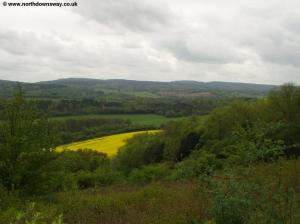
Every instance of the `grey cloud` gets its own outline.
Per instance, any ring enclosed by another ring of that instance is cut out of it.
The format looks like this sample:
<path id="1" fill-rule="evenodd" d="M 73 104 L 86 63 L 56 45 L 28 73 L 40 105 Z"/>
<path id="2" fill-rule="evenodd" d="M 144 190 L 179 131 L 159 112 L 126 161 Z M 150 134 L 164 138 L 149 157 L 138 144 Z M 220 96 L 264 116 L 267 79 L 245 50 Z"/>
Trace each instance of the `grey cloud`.
<path id="1" fill-rule="evenodd" d="M 0 79 L 18 77 L 24 81 L 25 76 L 27 80 L 35 80 L 35 77 L 45 76 L 45 78 L 52 74 L 58 75 L 61 74 L 77 74 L 81 72 L 83 73 L 88 69 L 92 67 L 96 67 L 101 59 L 94 53 L 83 48 L 80 44 L 75 42 L 66 43 L 60 42 L 59 37 L 51 35 L 49 36 L 39 36 L 32 32 L 20 32 L 16 31 L 0 30 L 0 56 L 6 60 L 0 60 Z"/>
<path id="2" fill-rule="evenodd" d="M 46 35 L 39 36 L 32 32 L 23 32 L 4 30 L 0 30 L 0 49 L 10 54 L 15 55 L 15 57 L 26 57 L 30 58 L 35 57 L 37 62 L 43 62 L 43 60 L 51 60 L 65 62 L 70 62 L 74 63 L 74 66 L 81 64 L 88 64 L 91 62 L 95 62 L 93 59 L 93 53 L 86 50 L 78 43 L 70 41 L 69 43 L 64 42 L 60 41 L 59 37 L 52 35 Z"/>
<path id="3" fill-rule="evenodd" d="M 80 7 L 73 9 L 78 13 L 84 16 L 89 19 L 97 21 L 99 23 L 107 25 L 116 28 L 120 29 L 124 28 L 135 31 L 152 31 L 159 27 L 165 26 L 169 24 L 170 13 L 168 6 L 164 4 L 163 0 L 144 1 L 136 0 L 85 0 Z"/>
<path id="4" fill-rule="evenodd" d="M 298 59 L 300 56 L 300 22 L 300 1 L 292 0 L 287 2 L 283 2 L 279 0 L 270 0 L 261 2 L 255 1 L 242 1 L 243 3 L 247 2 L 249 4 L 242 4 L 241 10 L 241 14 L 239 17 L 240 24 L 249 29 L 245 29 L 241 26 L 236 26 L 239 45 L 250 50 L 260 58 L 263 65 L 268 68 L 270 63 L 286 66 L 294 66 L 298 67 L 300 64 Z M 284 77 L 286 73 L 290 73 L 290 69 L 286 68 L 286 72 L 282 71 Z M 291 75 L 293 81 L 296 77 Z"/>
<path id="5" fill-rule="evenodd" d="M 213 39 L 208 37 L 195 36 L 191 38 L 185 38 L 177 40 L 170 42 L 164 43 L 164 47 L 172 53 L 177 59 L 186 61 L 190 62 L 214 64 L 235 63 L 241 63 L 246 59 L 246 55 L 242 51 L 241 49 L 235 49 L 235 46 L 230 43 L 227 43 L 220 40 Z"/>
<path id="6" fill-rule="evenodd" d="M 50 77 L 60 78 L 62 77 L 87 76 L 97 78 L 124 78 L 124 75 L 131 76 L 136 75 L 136 79 L 141 79 L 138 74 L 145 74 L 145 67 L 149 71 L 154 70 L 161 75 L 160 71 L 165 69 L 164 65 L 151 59 L 151 53 L 139 49 L 139 47 L 129 50 L 121 44 L 119 46 L 114 43 L 115 42 L 91 46 L 72 40 L 63 40 L 57 35 L 44 36 L 37 35 L 31 32 L 23 32 L 3 30 L 0 33 L 0 57 L 7 60 L 0 60 L 0 79 L 14 79 L 32 81 L 39 77 L 44 77 L 42 80 L 52 79 Z M 115 75 L 120 73 L 122 76 Z"/>
<path id="7" fill-rule="evenodd" d="M 40 56 L 43 56 L 51 54 L 60 50 L 60 46 L 54 43 L 52 39 L 46 38 L 40 39 L 32 32 L 19 32 L 7 30 L 0 30 L 0 48 L 12 54 L 21 55 L 28 55 L 32 54 Z"/>

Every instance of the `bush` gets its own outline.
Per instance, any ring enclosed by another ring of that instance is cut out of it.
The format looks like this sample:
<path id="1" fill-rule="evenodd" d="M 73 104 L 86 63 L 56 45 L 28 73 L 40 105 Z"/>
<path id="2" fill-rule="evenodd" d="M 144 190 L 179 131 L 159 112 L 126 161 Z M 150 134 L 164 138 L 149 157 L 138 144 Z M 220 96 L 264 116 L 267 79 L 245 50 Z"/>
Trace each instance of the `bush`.
<path id="1" fill-rule="evenodd" d="M 91 172 L 87 171 L 82 171 L 78 173 L 76 177 L 77 181 L 77 182 L 79 189 L 83 189 L 95 187 L 96 185 L 96 181 L 95 174 Z"/>
<path id="2" fill-rule="evenodd" d="M 282 123 L 261 122 L 257 123 L 254 123 L 250 126 L 243 129 L 239 129 L 234 132 L 232 136 L 233 142 L 231 145 L 227 146 L 230 150 L 227 151 L 227 156 L 230 160 L 238 163 L 247 164 L 256 162 L 261 161 L 274 161 L 284 154 L 283 153 L 285 147 L 284 142 L 276 137 L 282 127 Z"/>
<path id="3" fill-rule="evenodd" d="M 201 118 L 195 117 L 191 117 L 193 118 L 182 120 L 183 121 L 171 122 L 165 126 L 165 130 L 163 134 L 163 140 L 165 144 L 164 151 L 164 158 L 169 161 L 178 162 L 182 161 L 185 158 L 194 150 L 196 146 L 199 142 L 201 137 L 201 131 L 202 125 Z"/>
<path id="4" fill-rule="evenodd" d="M 175 179 L 188 179 L 194 177 L 198 177 L 204 175 L 210 175 L 213 171 L 222 166 L 222 165 L 221 161 L 217 159 L 215 155 L 210 153 L 206 152 L 195 151 L 190 157 L 176 165 L 175 172 L 173 175 L 174 180 Z"/>
<path id="5" fill-rule="evenodd" d="M 84 170 L 89 171 L 93 171 L 99 168 L 105 168 L 110 166 L 110 162 L 106 154 L 98 152 L 88 149 L 82 149 L 84 150 L 72 151 L 64 151 L 61 153 L 57 154 L 57 158 L 47 167 L 52 170 L 62 170 L 68 172 L 75 173 Z"/>
<path id="6" fill-rule="evenodd" d="M 300 160 L 296 161 L 286 160 L 279 160 L 278 162 L 270 164 L 260 164 L 255 166 L 230 168 L 227 172 L 221 172 L 205 179 L 201 183 L 199 191 L 205 193 L 209 199 L 207 208 L 207 212 L 210 216 L 210 219 L 214 220 L 216 224 L 230 224 L 234 223 L 239 224 L 250 223 L 248 224 L 257 223 L 265 224 L 272 223 L 276 224 L 285 223 L 300 223 L 300 218 L 299 214 L 300 209 L 299 185 L 299 165 Z"/>
<path id="7" fill-rule="evenodd" d="M 96 186 L 98 186 L 102 187 L 107 186 L 118 183 L 122 182 L 124 178 L 120 172 L 111 170 L 112 169 L 99 169 L 95 171 L 95 177 L 94 175 L 96 182 Z"/>
<path id="8" fill-rule="evenodd" d="M 253 197 L 251 197 L 251 192 L 255 190 L 255 188 L 253 184 L 240 181 L 238 177 L 231 175 L 227 177 L 223 177 L 224 179 L 210 179 L 208 183 L 208 193 L 211 198 L 211 204 L 208 210 L 211 217 L 212 217 L 216 224 L 244 224 L 249 222 L 252 213 L 253 203 L 255 202 Z"/>
<path id="9" fill-rule="evenodd" d="M 41 192 L 48 192 L 49 195 L 52 192 L 77 190 L 75 189 L 82 188 L 93 187 L 97 185 L 96 182 L 97 171 L 103 169 L 110 171 L 110 161 L 105 154 L 96 152 L 91 150 L 80 150 L 78 151 L 65 151 L 61 153 L 57 153 L 55 158 L 48 164 L 44 168 L 41 173 L 42 177 L 44 181 L 40 183 L 36 182 L 36 189 L 40 189 Z"/>
<path id="10" fill-rule="evenodd" d="M 114 171 L 110 169 L 99 169 L 97 170 L 92 172 L 88 171 L 82 171 L 77 174 L 76 173 L 77 184 L 79 189 L 83 189 L 90 188 L 108 186 L 117 183 L 121 182 L 123 177 L 122 177 L 121 173 Z"/>
<path id="11" fill-rule="evenodd" d="M 113 166 L 117 169 L 126 172 L 124 173 L 129 173 L 132 169 L 137 168 L 153 163 L 161 162 L 163 158 L 163 150 L 164 146 L 163 142 L 159 139 L 160 134 L 152 134 L 146 133 L 148 134 L 144 134 L 138 135 L 129 140 L 127 144 L 121 149 L 120 149 L 113 162 Z"/>
<path id="12" fill-rule="evenodd" d="M 165 178 L 169 175 L 170 175 L 170 168 L 165 164 L 157 164 L 155 165 L 149 165 L 139 169 L 135 169 L 131 171 L 128 177 L 128 181 L 132 183 L 143 183 L 143 184 L 155 181 L 161 180 Z"/>

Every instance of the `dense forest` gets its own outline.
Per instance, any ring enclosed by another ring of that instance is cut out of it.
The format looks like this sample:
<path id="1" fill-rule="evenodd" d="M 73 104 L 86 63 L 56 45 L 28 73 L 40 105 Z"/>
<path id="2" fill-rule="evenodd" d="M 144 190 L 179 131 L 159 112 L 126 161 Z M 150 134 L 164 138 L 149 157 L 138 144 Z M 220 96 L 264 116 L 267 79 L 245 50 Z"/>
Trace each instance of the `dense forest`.
<path id="1" fill-rule="evenodd" d="M 56 152 L 55 147 L 63 142 L 82 139 L 82 127 L 95 128 L 91 135 L 96 134 L 106 125 L 103 131 L 117 129 L 123 131 L 145 128 L 124 120 L 76 120 L 59 122 L 51 118 L 56 110 L 74 111 L 67 104 L 61 108 L 52 110 L 47 106 L 41 106 L 41 101 L 27 96 L 19 86 L 13 97 L 2 97 L 0 109 L 1 117 L 0 128 L 0 223 L 52 224 L 67 223 L 192 223 L 240 224 L 247 223 L 300 223 L 300 161 L 298 157 L 300 153 L 300 87 L 293 84 L 286 84 L 269 92 L 266 96 L 254 97 L 230 97 L 225 100 L 221 98 L 185 97 L 175 97 L 173 101 L 163 97 L 155 98 L 148 97 L 144 104 L 136 103 L 135 108 L 145 105 L 161 111 L 160 105 L 150 103 L 152 99 L 166 101 L 169 108 L 163 112 L 175 111 L 175 115 L 184 115 L 184 118 L 168 122 L 160 127 L 163 131 L 157 134 L 145 134 L 134 137 L 112 158 L 88 148 L 77 151 Z M 181 100 L 194 107 L 192 110 L 178 104 Z M 76 100 L 73 105 L 81 110 L 90 104 L 78 104 Z M 211 102 L 209 108 L 202 102 Z M 183 108 L 184 112 L 178 112 L 179 108 Z M 91 110 L 91 114 L 100 112 Z M 124 113 L 132 113 L 129 109 Z"/>

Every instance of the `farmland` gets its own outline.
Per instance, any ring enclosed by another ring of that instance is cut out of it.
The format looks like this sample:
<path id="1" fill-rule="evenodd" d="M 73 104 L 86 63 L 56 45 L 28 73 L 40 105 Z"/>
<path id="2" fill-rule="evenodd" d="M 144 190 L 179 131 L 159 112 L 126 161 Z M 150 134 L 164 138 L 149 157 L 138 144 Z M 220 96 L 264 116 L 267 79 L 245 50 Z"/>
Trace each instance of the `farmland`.
<path id="1" fill-rule="evenodd" d="M 161 131 L 159 130 L 151 130 L 149 131 L 142 131 L 126 133 L 113 135 L 100 138 L 97 138 L 79 142 L 72 143 L 67 145 L 63 145 L 56 148 L 57 151 L 71 150 L 75 151 L 81 149 L 91 149 L 100 152 L 105 153 L 109 156 L 112 156 L 116 154 L 120 148 L 126 144 L 126 141 L 134 136 L 145 133 L 157 133 Z"/>

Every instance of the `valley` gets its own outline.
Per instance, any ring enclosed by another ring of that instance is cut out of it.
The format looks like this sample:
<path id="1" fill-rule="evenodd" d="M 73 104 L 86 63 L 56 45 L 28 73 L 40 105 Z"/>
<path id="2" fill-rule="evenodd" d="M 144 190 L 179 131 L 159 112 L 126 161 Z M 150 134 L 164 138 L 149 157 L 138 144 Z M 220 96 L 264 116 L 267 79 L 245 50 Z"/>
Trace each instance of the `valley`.
<path id="1" fill-rule="evenodd" d="M 299 174 L 300 170 L 299 160 L 300 90 L 296 84 L 286 84 L 279 87 L 274 86 L 222 83 L 208 84 L 193 82 L 164 83 L 115 80 L 106 81 L 70 79 L 50 82 L 34 84 L 3 82 L 7 90 L 13 85 L 12 92 L 0 90 L 0 223 L 25 224 L 68 224 L 131 223 L 135 224 L 154 223 L 238 224 L 275 223 L 285 223 L 298 224 L 300 208 Z"/>

